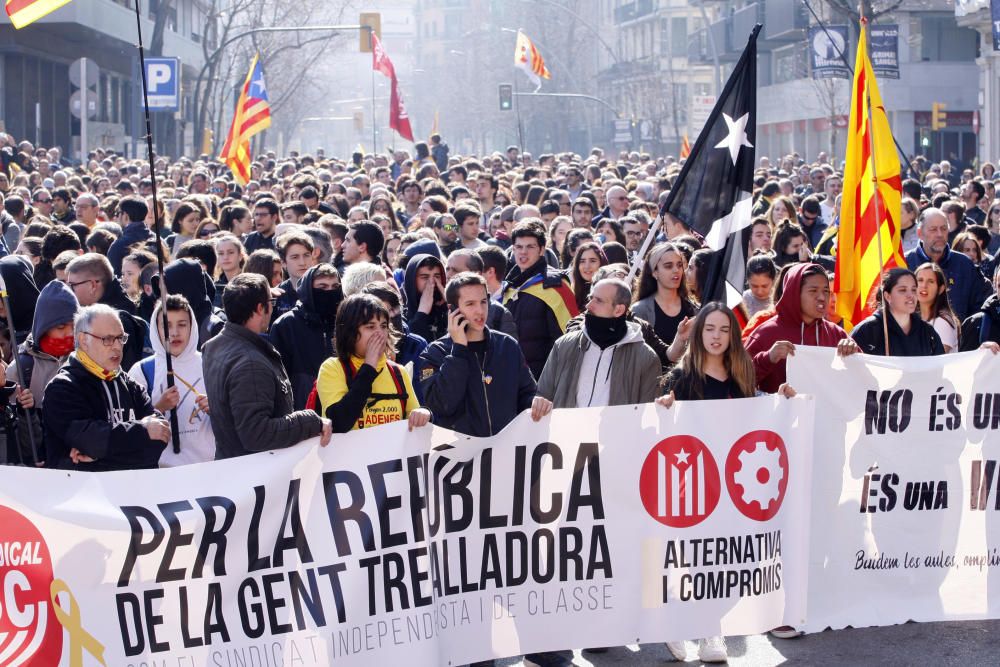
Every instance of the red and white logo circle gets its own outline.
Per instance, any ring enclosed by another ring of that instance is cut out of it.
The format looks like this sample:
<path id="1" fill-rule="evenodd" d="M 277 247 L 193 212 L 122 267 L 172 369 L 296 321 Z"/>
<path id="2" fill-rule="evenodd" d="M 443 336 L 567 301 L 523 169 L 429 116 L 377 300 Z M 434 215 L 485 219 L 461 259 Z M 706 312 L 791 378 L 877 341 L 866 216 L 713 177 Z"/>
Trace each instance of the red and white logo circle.
<path id="1" fill-rule="evenodd" d="M 677 528 L 684 528 L 696 525 L 708 517 L 717 506 L 722 491 L 718 467 L 711 453 L 704 443 L 690 435 L 678 435 L 669 437 L 655 445 L 646 458 L 640 472 L 640 492 L 643 505 L 651 517 L 666 525 Z"/>
<path id="2" fill-rule="evenodd" d="M 37 528 L 21 514 L 5 506 L 0 506 L 0 664 L 9 667 L 33 665 L 57 665 L 61 657 L 63 636 L 62 628 L 57 620 L 50 599 L 50 591 L 54 576 L 50 555 L 46 544 Z"/>
<path id="3" fill-rule="evenodd" d="M 787 451 L 782 439 L 776 433 L 766 430 L 758 430 L 746 434 L 735 442 L 727 457 L 725 469 L 727 490 L 735 506 L 744 516 L 757 521 L 767 521 L 776 515 L 780 508 L 786 491 L 789 471 Z"/>

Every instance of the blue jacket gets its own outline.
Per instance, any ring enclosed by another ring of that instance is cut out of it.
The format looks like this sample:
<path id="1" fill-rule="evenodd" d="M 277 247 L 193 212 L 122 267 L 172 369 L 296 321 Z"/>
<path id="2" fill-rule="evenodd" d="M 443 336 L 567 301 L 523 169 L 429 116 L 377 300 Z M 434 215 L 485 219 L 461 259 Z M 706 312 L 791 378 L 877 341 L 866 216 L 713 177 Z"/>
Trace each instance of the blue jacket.
<path id="1" fill-rule="evenodd" d="M 486 328 L 487 350 L 482 368 L 477 357 L 467 346 L 454 343 L 450 337 L 444 337 L 431 343 L 422 356 L 423 368 L 419 376 L 424 396 L 423 404 L 431 410 L 436 424 L 474 437 L 485 437 L 498 433 L 521 412 L 530 408 L 536 392 L 536 384 L 518 344 L 512 337 Z"/>
<path id="2" fill-rule="evenodd" d="M 962 320 L 979 311 L 984 302 L 994 293 L 992 287 L 972 261 L 962 253 L 955 252 L 946 246 L 943 255 L 938 263 L 947 278 L 948 295 L 950 304 L 957 317 Z M 927 256 L 922 243 L 905 255 L 908 268 L 915 271 L 921 264 L 933 261 Z"/>

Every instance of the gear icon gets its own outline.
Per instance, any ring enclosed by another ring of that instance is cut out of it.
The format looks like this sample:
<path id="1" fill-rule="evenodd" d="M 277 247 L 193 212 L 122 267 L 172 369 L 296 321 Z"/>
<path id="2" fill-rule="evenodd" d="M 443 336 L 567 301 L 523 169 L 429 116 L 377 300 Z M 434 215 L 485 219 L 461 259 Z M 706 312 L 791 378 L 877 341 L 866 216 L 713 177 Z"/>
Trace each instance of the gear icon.
<path id="1" fill-rule="evenodd" d="M 780 493 L 780 484 L 784 476 L 784 470 L 780 462 L 780 452 L 776 449 L 768 449 L 767 443 L 758 440 L 751 448 L 740 452 L 738 456 L 741 468 L 733 474 L 733 481 L 742 488 L 742 501 L 747 504 L 756 502 L 762 511 L 766 511 L 771 503 L 779 499 Z"/>

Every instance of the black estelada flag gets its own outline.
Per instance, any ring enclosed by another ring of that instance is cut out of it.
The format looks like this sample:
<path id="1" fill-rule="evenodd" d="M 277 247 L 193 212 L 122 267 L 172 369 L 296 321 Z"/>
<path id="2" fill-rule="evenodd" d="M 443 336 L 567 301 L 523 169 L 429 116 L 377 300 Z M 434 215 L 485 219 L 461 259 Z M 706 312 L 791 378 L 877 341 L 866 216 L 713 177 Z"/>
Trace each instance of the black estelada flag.
<path id="1" fill-rule="evenodd" d="M 755 165 L 757 36 L 762 26 L 758 23 L 751 33 L 748 43 L 696 141 L 661 210 L 674 216 L 703 238 L 706 246 L 715 251 L 703 288 L 702 303 L 718 299 L 731 307 L 741 300 L 745 279 L 747 245 L 743 231 L 751 223 L 753 176 Z"/>

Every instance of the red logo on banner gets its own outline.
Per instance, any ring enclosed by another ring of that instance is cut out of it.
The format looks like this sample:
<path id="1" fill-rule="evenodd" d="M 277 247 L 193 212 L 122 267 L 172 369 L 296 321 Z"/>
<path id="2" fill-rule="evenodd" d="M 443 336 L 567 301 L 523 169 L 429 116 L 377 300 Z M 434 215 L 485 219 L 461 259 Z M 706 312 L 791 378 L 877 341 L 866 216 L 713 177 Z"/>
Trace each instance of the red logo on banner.
<path id="1" fill-rule="evenodd" d="M 706 519 L 716 508 L 721 492 L 721 485 L 718 467 L 709 449 L 699 440 L 693 436 L 680 435 L 670 437 L 658 443 L 646 457 L 640 472 L 640 493 L 645 510 L 656 520 L 666 525 L 677 528 L 691 527 Z"/>
<path id="2" fill-rule="evenodd" d="M 786 491 L 789 472 L 787 451 L 781 437 L 772 431 L 758 430 L 746 434 L 736 441 L 727 457 L 725 469 L 727 490 L 737 509 L 748 518 L 758 521 L 767 521 L 776 515 L 780 508 Z"/>
<path id="3" fill-rule="evenodd" d="M 54 576 L 52 563 L 47 545 L 36 527 L 21 514 L 5 506 L 0 506 L 0 665 L 57 665 L 62 654 L 63 629 L 57 620 L 50 597 L 50 591 Z"/>

